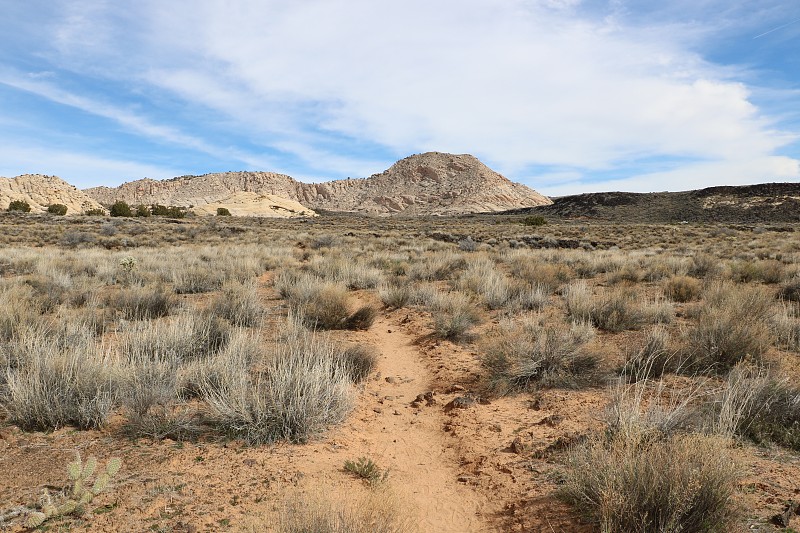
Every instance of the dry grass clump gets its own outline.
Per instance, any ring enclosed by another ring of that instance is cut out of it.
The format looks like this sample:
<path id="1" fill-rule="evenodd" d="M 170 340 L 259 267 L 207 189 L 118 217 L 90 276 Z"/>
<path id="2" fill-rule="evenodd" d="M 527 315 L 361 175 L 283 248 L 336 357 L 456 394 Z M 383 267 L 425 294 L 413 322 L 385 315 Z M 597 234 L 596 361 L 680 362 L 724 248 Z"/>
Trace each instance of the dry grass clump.
<path id="1" fill-rule="evenodd" d="M 176 294 L 194 294 L 211 292 L 219 289 L 223 284 L 225 280 L 225 273 L 213 265 L 205 264 L 192 264 L 172 269 L 172 281 Z"/>
<path id="2" fill-rule="evenodd" d="M 293 325 L 291 329 L 264 363 L 262 370 L 254 374 L 233 367 L 228 375 L 218 376 L 217 381 L 201 383 L 201 394 L 212 410 L 218 427 L 227 433 L 243 439 L 251 444 L 262 444 L 282 440 L 303 442 L 334 424 L 341 422 L 353 408 L 352 381 L 341 350 L 323 336 L 305 331 Z"/>
<path id="3" fill-rule="evenodd" d="M 336 502 L 320 496 L 310 496 L 299 494 L 294 494 L 288 498 L 283 507 L 278 522 L 278 532 L 284 533 L 402 533 L 415 530 L 410 526 L 410 518 L 402 513 L 398 504 L 385 488 L 379 487 L 370 491 L 363 497 L 347 502 Z"/>
<path id="4" fill-rule="evenodd" d="M 747 438 L 759 444 L 775 444 L 800 451 L 800 389 L 792 385 L 785 379 L 778 379 L 761 370 L 739 365 L 729 375 L 719 400 L 715 405 L 718 415 L 718 432 Z"/>
<path id="5" fill-rule="evenodd" d="M 378 355 L 374 347 L 362 345 L 351 345 L 341 350 L 343 361 L 347 374 L 354 383 L 361 383 L 370 375 L 377 365 Z"/>
<path id="6" fill-rule="evenodd" d="M 433 317 L 433 323 L 434 335 L 440 338 L 455 341 L 465 338 L 472 327 L 481 323 L 481 317 L 473 302 L 466 296 L 458 292 L 438 293 L 430 304 Z"/>
<path id="7" fill-rule="evenodd" d="M 211 309 L 212 313 L 225 319 L 235 326 L 244 327 L 256 327 L 261 323 L 265 310 L 257 291 L 256 283 L 250 282 L 240 282 L 232 281 L 223 285 L 220 293 L 212 300 Z"/>
<path id="8" fill-rule="evenodd" d="M 791 279 L 784 283 L 781 287 L 778 295 L 781 299 L 794 302 L 800 302 L 800 276 Z"/>
<path id="9" fill-rule="evenodd" d="M 676 351 L 670 348 L 670 335 L 667 329 L 661 326 L 657 326 L 649 331 L 641 348 L 628 357 L 622 370 L 622 374 L 633 380 L 650 379 L 661 376 L 668 372 L 675 372 L 681 366 Z"/>
<path id="10" fill-rule="evenodd" d="M 710 278 L 715 276 L 721 271 L 721 267 L 719 258 L 711 254 L 700 252 L 692 256 L 688 271 L 688 275 L 698 278 Z"/>
<path id="11" fill-rule="evenodd" d="M 398 282 L 383 282 L 378 287 L 378 295 L 383 305 L 390 309 L 399 309 L 404 307 L 411 303 L 412 295 L 412 290 L 410 286 L 406 284 L 402 284 Z"/>
<path id="12" fill-rule="evenodd" d="M 37 307 L 31 287 L 10 282 L 3 282 L 0 286 L 0 341 L 7 342 L 13 339 L 21 329 L 32 326 L 38 322 L 42 311 Z"/>
<path id="13" fill-rule="evenodd" d="M 634 440 L 621 436 L 593 440 L 570 453 L 566 464 L 566 482 L 562 491 L 566 498 L 586 513 L 604 532 L 627 533 L 647 533 L 656 531 L 667 533 L 728 532 L 734 517 L 733 495 L 736 489 L 737 472 L 726 446 L 726 442 L 718 437 L 698 435 L 676 435 L 663 440 Z"/>
<path id="14" fill-rule="evenodd" d="M 461 271 L 468 266 L 463 254 L 448 250 L 449 251 L 437 252 L 424 256 L 423 260 L 413 263 L 408 272 L 409 279 L 417 281 L 441 281 L 451 279 L 455 279 Z"/>
<path id="15" fill-rule="evenodd" d="M 800 316 L 798 316 L 800 309 L 796 306 L 791 306 L 783 304 L 772 318 L 772 327 L 774 331 L 777 345 L 781 348 L 792 351 L 800 352 Z"/>
<path id="16" fill-rule="evenodd" d="M 716 283 L 704 292 L 704 299 L 693 324 L 687 332 L 685 342 L 685 357 L 691 369 L 707 369 L 717 372 L 725 372 L 747 357 L 758 360 L 773 340 L 770 328 L 770 319 L 775 314 L 774 299 L 771 293 L 760 286 L 742 285 L 727 283 Z"/>
<path id="17" fill-rule="evenodd" d="M 473 294 L 480 298 L 489 309 L 498 309 L 504 307 L 509 301 L 511 297 L 511 292 L 508 279 L 498 268 L 494 262 L 485 257 L 478 256 L 477 258 L 470 258 L 467 268 L 453 284 L 459 290 Z"/>
<path id="18" fill-rule="evenodd" d="M 699 298 L 702 288 L 701 283 L 695 278 L 687 276 L 675 276 L 670 278 L 664 283 L 663 290 L 666 297 L 673 301 L 683 303 L 696 300 Z"/>
<path id="19" fill-rule="evenodd" d="M 116 403 L 117 395 L 115 373 L 115 362 L 108 354 L 87 342 L 64 346 L 31 331 L 17 338 L 11 350 L 14 364 L 6 372 L 6 394 L 0 394 L 0 405 L 7 415 L 9 421 L 26 430 L 50 430 L 70 425 L 83 429 L 100 427 L 104 425 Z"/>
<path id="20" fill-rule="evenodd" d="M 119 311 L 125 320 L 144 320 L 164 317 L 170 314 L 178 305 L 176 299 L 162 287 L 135 287 L 128 289 L 122 289 L 112 297 L 109 297 L 107 305 Z"/>
<path id="21" fill-rule="evenodd" d="M 497 395 L 521 391 L 537 386 L 568 386 L 591 385 L 599 383 L 602 377 L 598 371 L 600 362 L 597 356 L 586 349 L 586 345 L 594 336 L 594 329 L 587 323 L 573 323 L 569 325 L 545 325 L 537 319 L 529 318 L 521 322 L 504 324 L 498 334 L 485 340 L 482 364 L 487 371 L 485 381 L 488 388 Z"/>
<path id="22" fill-rule="evenodd" d="M 637 301 L 636 293 L 623 287 L 614 288 L 597 295 L 592 295 L 591 291 L 584 281 L 570 284 L 564 292 L 568 313 L 576 321 L 588 321 L 597 327 L 606 331 L 615 332 L 640 328 L 646 321 L 655 321 L 659 322 L 671 318 L 669 310 L 655 307 L 648 309 L 644 309 L 643 305 Z"/>
<path id="23" fill-rule="evenodd" d="M 121 352 L 131 357 L 145 359 L 174 359 L 180 362 L 212 355 L 224 349 L 231 336 L 231 329 L 229 325 L 213 316 L 194 311 L 180 315 L 169 321 L 146 321 L 131 324 L 120 334 L 118 347 Z"/>
<path id="24" fill-rule="evenodd" d="M 384 278 L 383 274 L 379 269 L 369 266 L 363 262 L 354 260 L 354 257 L 344 256 L 338 255 L 318 256 L 313 257 L 309 266 L 311 271 L 323 279 L 339 283 L 352 290 L 365 289 L 372 289 L 378 286 Z"/>
<path id="25" fill-rule="evenodd" d="M 507 253 L 505 260 L 509 267 L 512 278 L 523 281 L 530 285 L 541 286 L 546 289 L 548 293 L 554 293 L 562 286 L 573 279 L 576 275 L 572 268 L 563 262 L 563 257 L 548 257 L 541 253 L 533 253 L 529 251 L 513 250 Z"/>
<path id="26" fill-rule="evenodd" d="M 785 271 L 784 266 L 781 262 L 774 260 L 764 260 L 760 261 L 737 261 L 731 264 L 731 280 L 747 283 L 757 281 L 769 284 L 774 284 L 779 283 L 785 279 Z"/>
<path id="27" fill-rule="evenodd" d="M 126 408 L 125 433 L 132 437 L 146 437 L 154 439 L 170 438 L 176 440 L 185 440 L 195 438 L 200 433 L 200 418 L 196 411 L 178 406 L 178 373 L 182 363 L 180 359 L 168 354 L 163 354 L 155 357 L 140 352 L 127 354 L 127 361 L 122 365 L 123 375 L 121 379 L 121 404 Z"/>
<path id="28" fill-rule="evenodd" d="M 302 317 L 306 324 L 313 329 L 369 329 L 377 315 L 377 311 L 369 305 L 363 306 L 351 314 L 350 309 L 350 299 L 347 291 L 342 285 L 324 281 L 310 275 L 302 275 L 292 279 L 292 275 L 287 275 L 280 280 L 280 291 L 284 294 L 293 313 Z"/>
<path id="29" fill-rule="evenodd" d="M 605 532 L 699 532 L 728 531 L 735 514 L 733 503 L 738 471 L 729 451 L 729 440 L 719 436 L 682 433 L 692 415 L 690 405 L 702 391 L 698 386 L 686 391 L 666 392 L 663 381 L 652 384 L 645 380 L 628 385 L 620 379 L 614 392 L 608 428 L 604 436 L 591 438 L 587 442 L 572 449 L 567 455 L 566 478 L 561 494 L 586 514 Z"/>

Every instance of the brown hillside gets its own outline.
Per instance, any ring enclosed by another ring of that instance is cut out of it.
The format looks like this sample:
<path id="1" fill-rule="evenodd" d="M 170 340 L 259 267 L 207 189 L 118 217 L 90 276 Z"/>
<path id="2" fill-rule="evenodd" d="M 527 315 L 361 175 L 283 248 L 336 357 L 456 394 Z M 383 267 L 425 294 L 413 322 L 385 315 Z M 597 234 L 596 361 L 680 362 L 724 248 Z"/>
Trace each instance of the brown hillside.
<path id="1" fill-rule="evenodd" d="M 766 183 L 746 186 L 721 186 L 689 191 L 675 192 L 643 193 L 615 192 L 589 193 L 555 198 L 551 205 L 509 211 L 508 214 L 531 214 L 564 219 L 587 218 L 620 222 L 651 223 L 704 222 L 747 223 L 775 223 L 800 221 L 800 183 Z"/>

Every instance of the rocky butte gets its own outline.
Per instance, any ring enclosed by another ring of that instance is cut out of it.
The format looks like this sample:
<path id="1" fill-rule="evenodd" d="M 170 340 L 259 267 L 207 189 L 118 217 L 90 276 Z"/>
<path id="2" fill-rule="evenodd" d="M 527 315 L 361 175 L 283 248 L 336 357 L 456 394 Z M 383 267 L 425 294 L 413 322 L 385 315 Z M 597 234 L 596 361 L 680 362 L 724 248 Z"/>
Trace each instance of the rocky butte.
<path id="1" fill-rule="evenodd" d="M 122 199 L 130 204 L 158 204 L 188 206 L 200 206 L 206 204 L 221 204 L 234 194 L 244 192 L 276 196 L 297 202 L 311 209 L 363 213 L 381 215 L 448 215 L 481 212 L 493 212 L 551 204 L 551 200 L 524 185 L 513 182 L 489 168 L 473 156 L 429 152 L 404 158 L 383 172 L 366 178 L 338 180 L 319 183 L 302 183 L 286 175 L 269 172 L 230 172 L 181 177 L 161 181 L 146 179 L 125 183 L 115 188 L 101 187 L 86 189 L 86 193 L 101 203 L 108 205 Z"/>
<path id="2" fill-rule="evenodd" d="M 45 212 L 50 204 L 64 204 L 67 208 L 67 214 L 79 214 L 90 209 L 101 209 L 102 207 L 98 202 L 85 193 L 58 177 L 35 174 L 28 174 L 10 178 L 0 177 L 0 210 L 6 210 L 11 201 L 19 200 L 27 202 L 30 206 L 32 212 Z"/>

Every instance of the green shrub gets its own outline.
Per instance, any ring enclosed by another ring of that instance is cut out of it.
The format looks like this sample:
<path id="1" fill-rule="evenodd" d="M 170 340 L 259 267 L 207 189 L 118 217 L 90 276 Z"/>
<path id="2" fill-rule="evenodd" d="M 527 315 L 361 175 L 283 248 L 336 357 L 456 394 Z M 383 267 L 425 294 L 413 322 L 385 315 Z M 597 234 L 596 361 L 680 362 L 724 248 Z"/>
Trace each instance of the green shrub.
<path id="1" fill-rule="evenodd" d="M 527 216 L 522 220 L 522 224 L 526 226 L 542 226 L 547 224 L 547 220 L 542 216 L 536 215 L 534 216 Z"/>
<path id="2" fill-rule="evenodd" d="M 14 200 L 10 202 L 7 211 L 12 212 L 14 211 L 19 212 L 30 212 L 31 208 L 29 203 L 23 200 Z"/>
<path id="3" fill-rule="evenodd" d="M 98 208 L 92 208 L 94 209 L 89 209 L 84 212 L 84 215 L 89 216 L 104 216 L 106 213 L 104 209 Z"/>
<path id="4" fill-rule="evenodd" d="M 169 206 L 169 207 L 158 204 L 153 204 L 150 209 L 152 215 L 157 216 L 161 216 L 169 218 L 184 218 L 186 215 L 186 210 L 183 208 L 175 206 Z"/>
<path id="5" fill-rule="evenodd" d="M 110 215 L 113 217 L 132 217 L 133 215 L 132 211 L 129 205 L 125 202 L 120 200 L 115 202 L 110 208 Z"/>
<path id="6" fill-rule="evenodd" d="M 228 208 L 223 207 L 219 207 L 216 211 L 216 215 L 219 216 L 231 216 L 231 214 Z"/>
<path id="7" fill-rule="evenodd" d="M 56 215 L 66 215 L 67 211 L 67 206 L 63 204 L 50 204 L 47 209 L 48 213 Z"/>
<path id="8" fill-rule="evenodd" d="M 376 485 L 385 481 L 388 477 L 388 470 L 384 471 L 371 459 L 364 457 L 360 457 L 356 461 L 346 460 L 343 466 L 345 470 L 354 474 L 365 481 L 370 485 Z"/>
<path id="9" fill-rule="evenodd" d="M 151 215 L 150 209 L 147 206 L 140 204 L 136 206 L 135 215 L 137 217 L 150 217 Z"/>

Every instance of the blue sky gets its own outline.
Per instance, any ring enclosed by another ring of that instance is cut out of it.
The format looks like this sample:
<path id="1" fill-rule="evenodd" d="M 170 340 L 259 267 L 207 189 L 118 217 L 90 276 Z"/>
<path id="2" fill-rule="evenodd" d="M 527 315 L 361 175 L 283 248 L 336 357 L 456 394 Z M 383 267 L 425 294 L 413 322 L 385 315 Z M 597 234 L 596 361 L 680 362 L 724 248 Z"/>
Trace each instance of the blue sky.
<path id="1" fill-rule="evenodd" d="M 508 177 L 551 195 L 607 190 L 653 191 L 690 189 L 713 185 L 800 180 L 800 4 L 795 0 L 677 0 L 673 1 L 577 0 L 267 0 L 115 1 L 0 0 L 0 177 L 31 173 L 56 174 L 81 188 L 133 180 L 232 170 L 265 170 L 285 173 L 305 181 L 367 176 L 414 152 L 439 151 L 473 154 Z"/>

